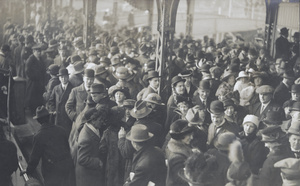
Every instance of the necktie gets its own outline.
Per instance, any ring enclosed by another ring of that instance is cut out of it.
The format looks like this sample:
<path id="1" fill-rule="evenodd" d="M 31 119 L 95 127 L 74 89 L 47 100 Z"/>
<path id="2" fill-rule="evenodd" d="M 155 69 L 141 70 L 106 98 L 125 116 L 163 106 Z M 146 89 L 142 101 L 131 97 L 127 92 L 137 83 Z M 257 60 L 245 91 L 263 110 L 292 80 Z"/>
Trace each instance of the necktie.
<path id="1" fill-rule="evenodd" d="M 264 111 L 265 107 L 266 106 L 262 105 L 260 113 L 262 113 Z"/>

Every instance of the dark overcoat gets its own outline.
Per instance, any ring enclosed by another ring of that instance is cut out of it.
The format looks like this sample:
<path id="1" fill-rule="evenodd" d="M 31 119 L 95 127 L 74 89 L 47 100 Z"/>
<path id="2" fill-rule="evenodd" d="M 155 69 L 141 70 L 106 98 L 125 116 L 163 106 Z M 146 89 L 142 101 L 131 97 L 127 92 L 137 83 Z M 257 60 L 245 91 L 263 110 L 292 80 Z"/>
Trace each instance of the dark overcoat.
<path id="1" fill-rule="evenodd" d="M 274 100 L 271 100 L 271 101 L 267 106 L 262 113 L 260 113 L 261 107 L 262 106 L 261 102 L 259 102 L 253 105 L 253 106 L 250 111 L 250 114 L 252 114 L 258 117 L 261 122 L 264 118 L 265 118 L 268 111 L 271 110 L 281 112 L 279 113 L 283 116 L 281 117 L 284 118 L 284 112 L 282 108 L 276 103 L 275 104 Z"/>
<path id="2" fill-rule="evenodd" d="M 78 143 L 77 161 L 75 171 L 76 169 L 76 185 L 79 186 L 95 186 L 104 185 L 104 175 L 103 166 L 100 165 L 101 160 L 100 157 L 100 152 L 99 148 L 100 144 L 100 137 L 98 136 L 85 124 L 81 131 L 79 135 L 78 142 Z"/>
<path id="3" fill-rule="evenodd" d="M 54 88 L 50 97 L 48 104 L 51 111 L 56 111 L 55 122 L 55 124 L 60 126 L 64 128 L 66 131 L 68 136 L 69 136 L 72 126 L 72 122 L 66 112 L 65 106 L 70 94 L 72 89 L 73 89 L 73 86 L 69 83 L 64 91 L 61 84 L 60 84 L 54 87 Z"/>
<path id="4" fill-rule="evenodd" d="M 33 55 L 32 55 L 27 59 L 25 69 L 27 79 L 26 96 L 25 103 L 31 110 L 35 112 L 35 109 L 39 106 L 43 105 L 43 94 L 45 89 L 44 85 L 45 85 L 44 81 L 46 70 L 44 63 Z"/>
<path id="5" fill-rule="evenodd" d="M 290 90 L 283 82 L 280 82 L 280 83 L 276 88 L 273 94 L 273 98 L 275 102 L 279 104 L 281 106 L 282 106 L 284 102 L 290 99 L 291 99 L 291 95 Z"/>

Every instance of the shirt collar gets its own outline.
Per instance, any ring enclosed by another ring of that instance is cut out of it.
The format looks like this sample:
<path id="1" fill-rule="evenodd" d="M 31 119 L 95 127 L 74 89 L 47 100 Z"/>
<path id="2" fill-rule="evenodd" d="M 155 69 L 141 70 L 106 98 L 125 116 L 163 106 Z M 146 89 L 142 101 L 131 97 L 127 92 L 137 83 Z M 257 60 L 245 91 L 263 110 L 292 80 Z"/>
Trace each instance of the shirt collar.
<path id="1" fill-rule="evenodd" d="M 86 123 L 87 127 L 90 128 L 100 139 L 100 134 L 98 130 L 92 125 L 88 123 Z"/>

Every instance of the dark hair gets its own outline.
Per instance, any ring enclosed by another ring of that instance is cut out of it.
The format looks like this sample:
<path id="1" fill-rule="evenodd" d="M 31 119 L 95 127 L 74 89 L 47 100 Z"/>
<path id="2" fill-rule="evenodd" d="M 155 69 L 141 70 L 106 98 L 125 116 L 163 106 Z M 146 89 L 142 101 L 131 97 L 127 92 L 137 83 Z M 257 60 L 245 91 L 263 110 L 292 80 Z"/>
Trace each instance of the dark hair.
<path id="1" fill-rule="evenodd" d="M 37 118 L 37 120 L 40 124 L 47 123 L 49 122 L 50 116 L 51 115 L 49 115 L 39 118 Z"/>

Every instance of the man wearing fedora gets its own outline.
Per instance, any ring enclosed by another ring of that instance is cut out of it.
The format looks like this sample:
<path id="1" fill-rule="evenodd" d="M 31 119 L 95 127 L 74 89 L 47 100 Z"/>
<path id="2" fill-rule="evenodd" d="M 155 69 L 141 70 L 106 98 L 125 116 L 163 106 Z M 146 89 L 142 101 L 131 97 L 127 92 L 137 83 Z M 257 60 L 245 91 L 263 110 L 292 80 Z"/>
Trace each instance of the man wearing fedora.
<path id="1" fill-rule="evenodd" d="M 153 110 L 152 111 L 149 115 L 149 118 L 153 119 L 156 122 L 162 125 L 163 126 L 165 122 L 166 116 L 166 108 L 164 103 L 162 103 L 162 99 L 161 98 L 158 94 L 154 93 L 149 93 L 146 98 L 143 99 L 143 101 L 145 101 L 148 107 L 149 107 Z"/>
<path id="2" fill-rule="evenodd" d="M 59 67 L 57 65 L 53 64 L 49 66 L 47 72 L 50 76 L 51 77 L 46 86 L 46 90 L 43 95 L 44 101 L 47 103 L 54 87 L 59 84 L 60 84 L 60 81 L 57 75 L 59 72 Z"/>
<path id="3" fill-rule="evenodd" d="M 186 71 L 183 71 L 177 75 L 179 76 L 184 79 L 185 79 L 185 84 L 187 95 L 192 98 L 194 94 L 197 89 L 197 87 L 193 85 L 192 81 L 193 71 L 189 70 L 184 70 Z"/>
<path id="4" fill-rule="evenodd" d="M 41 50 L 42 52 L 41 46 L 37 44 L 38 45 L 36 45 L 32 47 L 33 51 L 33 54 L 27 59 L 25 68 L 25 72 L 27 77 L 26 92 L 25 105 L 30 109 L 32 114 L 34 114 L 37 107 L 43 105 L 44 101 L 43 99 L 43 95 L 45 88 L 45 78 L 46 70 L 44 62 L 42 59 Z"/>
<path id="5" fill-rule="evenodd" d="M 99 84 L 93 83 L 91 86 L 90 91 L 90 95 L 91 95 L 93 100 L 96 104 L 96 107 L 104 107 L 108 109 L 113 108 L 111 107 L 117 106 L 117 104 L 109 98 L 106 88 L 103 84 Z"/>
<path id="6" fill-rule="evenodd" d="M 54 87 L 48 102 L 49 108 L 49 110 L 55 114 L 55 124 L 60 126 L 64 128 L 69 136 L 72 126 L 72 122 L 68 116 L 66 112 L 65 106 L 70 94 L 73 87 L 71 83 L 69 81 L 69 74 L 67 69 L 60 69 L 58 75 L 57 75 L 59 79 L 60 83 L 60 84 Z"/>
<path id="7" fill-rule="evenodd" d="M 280 176 L 280 169 L 274 167 L 275 163 L 281 160 L 289 157 L 290 152 L 287 138 L 285 133 L 282 131 L 280 126 L 271 126 L 266 128 L 261 131 L 262 136 L 262 140 L 260 141 L 264 142 L 266 147 L 269 148 L 269 153 L 266 160 L 264 162 L 259 174 L 259 177 L 258 186 L 282 186 L 282 180 Z"/>
<path id="8" fill-rule="evenodd" d="M 76 87 L 82 84 L 83 82 L 83 74 L 85 69 L 84 68 L 84 62 L 82 61 L 78 61 L 73 64 L 72 63 L 74 70 L 70 75 L 70 76 L 69 80 L 71 84 L 75 87 Z M 70 69 L 68 68 L 67 68 L 69 72 L 70 74 Z M 71 66 L 70 64 L 68 67 Z"/>
<path id="9" fill-rule="evenodd" d="M 68 50 L 67 46 L 60 46 L 58 49 L 59 56 L 58 54 L 58 56 L 54 58 L 54 64 L 56 64 L 61 68 L 66 68 L 69 64 L 68 60 L 67 60 L 69 56 L 68 55 Z"/>
<path id="10" fill-rule="evenodd" d="M 148 132 L 148 128 L 144 125 L 138 124 L 132 127 L 130 132 L 126 136 L 127 139 L 130 140 L 132 145 L 136 152 L 134 154 L 132 161 L 132 171 L 129 177 L 124 185 L 127 186 L 146 186 L 150 184 L 157 186 L 163 186 L 165 185 L 167 170 L 165 163 L 165 158 L 163 152 L 158 148 L 153 146 L 149 141 L 154 136 L 153 133 Z"/>
<path id="11" fill-rule="evenodd" d="M 112 86 L 111 82 L 108 79 L 109 73 L 108 75 L 108 70 L 105 66 L 99 65 L 98 64 L 95 68 L 95 79 L 94 83 L 100 84 L 104 84 L 106 88 L 108 88 Z"/>
<path id="12" fill-rule="evenodd" d="M 73 163 L 71 158 L 69 145 L 67 135 L 64 129 L 58 126 L 49 123 L 49 117 L 50 115 L 48 111 L 44 106 L 41 106 L 36 109 L 36 116 L 34 117 L 41 125 L 41 129 L 34 135 L 33 142 L 32 153 L 31 153 L 26 171 L 27 174 L 32 175 L 38 164 L 41 158 L 42 163 L 42 167 L 41 167 L 45 185 L 55 185 L 59 186 L 72 185 L 69 181 L 71 175 L 74 171 Z"/>
<path id="13" fill-rule="evenodd" d="M 207 144 L 211 147 L 213 146 L 215 141 L 218 137 L 221 134 L 227 132 L 231 132 L 237 136 L 238 136 L 239 128 L 237 124 L 236 123 L 232 123 L 226 120 L 225 117 L 225 110 L 223 102 L 219 101 L 220 100 L 216 100 L 212 102 L 211 101 L 210 107 L 208 110 L 211 116 L 211 120 L 212 122 L 209 126 L 208 131 L 208 135 Z"/>
<path id="14" fill-rule="evenodd" d="M 137 100 L 145 99 L 150 93 L 154 93 L 158 94 L 158 90 L 160 83 L 159 84 L 159 79 L 160 77 L 158 72 L 156 71 L 148 71 L 147 80 L 149 84 L 148 87 L 145 88 L 140 91 L 137 95 Z"/>
<path id="15" fill-rule="evenodd" d="M 294 72 L 292 71 L 288 71 L 283 74 L 283 79 L 280 83 L 276 88 L 274 91 L 273 96 L 274 101 L 280 105 L 281 106 L 282 106 L 284 102 L 290 99 L 291 99 L 291 93 L 290 93 L 292 85 L 294 84 L 295 77 L 294 76 Z"/>
<path id="16" fill-rule="evenodd" d="M 87 99 L 88 93 L 90 90 L 90 88 L 94 81 L 94 70 L 90 69 L 86 69 L 84 72 L 83 82 L 80 86 L 73 88 L 70 94 L 66 104 L 65 107 L 67 113 L 69 117 L 72 121 L 75 121 L 78 115 L 84 108 L 84 101 Z"/>
<path id="17" fill-rule="evenodd" d="M 272 99 L 273 95 L 274 89 L 272 86 L 268 85 L 263 85 L 256 89 L 256 93 L 258 93 L 260 102 L 257 103 L 253 105 L 253 106 L 250 110 L 250 114 L 252 114 L 258 117 L 260 121 L 264 119 L 266 116 L 266 112 L 267 114 L 268 110 L 280 111 L 282 114 L 283 119 L 284 117 L 284 112 L 282 108 Z"/>
<path id="18" fill-rule="evenodd" d="M 295 120 L 293 121 L 292 121 L 291 125 L 287 132 L 288 134 L 289 140 L 291 151 L 291 157 L 295 158 L 300 159 L 300 120 Z"/>
<path id="19" fill-rule="evenodd" d="M 290 55 L 290 50 L 289 52 L 290 46 L 290 44 L 287 38 L 289 34 L 289 29 L 288 29 L 285 27 L 280 29 L 280 37 L 276 39 L 275 46 L 276 46 L 276 50 L 275 59 L 284 57 L 284 58 L 288 59 Z"/>

